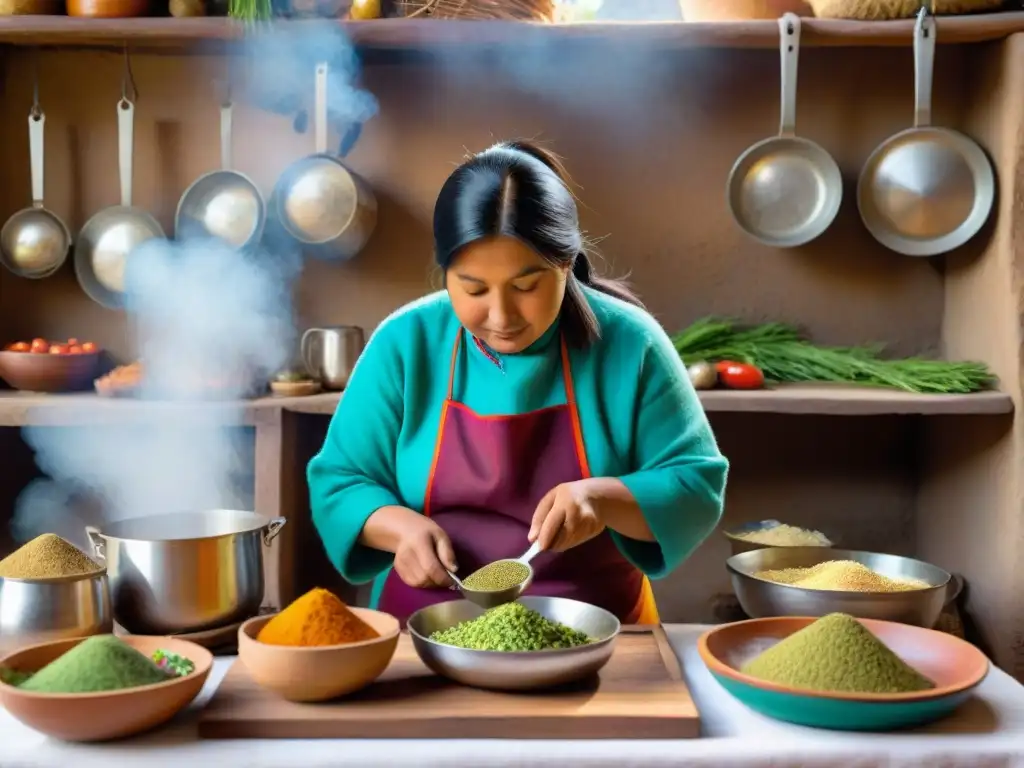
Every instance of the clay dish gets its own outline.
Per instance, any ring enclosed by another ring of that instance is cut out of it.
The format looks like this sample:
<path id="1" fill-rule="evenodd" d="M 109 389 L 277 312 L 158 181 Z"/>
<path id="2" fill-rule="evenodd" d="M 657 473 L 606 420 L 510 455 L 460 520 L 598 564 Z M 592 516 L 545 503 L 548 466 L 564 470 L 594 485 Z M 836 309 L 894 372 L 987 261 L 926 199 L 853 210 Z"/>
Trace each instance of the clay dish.
<path id="1" fill-rule="evenodd" d="M 887 621 L 859 619 L 860 623 L 908 664 L 935 683 L 935 688 L 919 692 L 884 694 L 834 693 L 793 688 L 768 682 L 739 672 L 745 662 L 818 619 L 811 617 L 772 617 L 726 624 L 707 631 L 698 641 L 698 653 L 714 678 L 731 694 L 749 707 L 770 717 L 799 724 L 841 730 L 882 731 L 921 725 L 945 717 L 967 700 L 988 673 L 990 660 L 976 647 L 952 635 L 929 629 Z"/>
<path id="2" fill-rule="evenodd" d="M 22 391 L 49 393 L 58 393 L 84 390 L 91 387 L 99 368 L 100 360 L 99 353 L 68 355 L 55 355 L 26 352 L 0 351 L 0 377 L 13 388 Z"/>
<path id="3" fill-rule="evenodd" d="M 399 621 L 389 614 L 362 608 L 349 608 L 357 616 L 376 630 L 381 637 L 356 643 L 315 647 L 280 646 L 261 643 L 255 639 L 261 629 L 274 616 L 260 616 L 247 621 L 238 629 L 238 656 L 254 682 L 290 701 L 303 702 L 325 701 L 360 690 L 375 681 L 385 670 L 394 656 L 400 633 Z"/>
<path id="4" fill-rule="evenodd" d="M 163 724 L 188 705 L 202 689 L 213 664 L 213 654 L 195 643 L 168 637 L 148 636 L 123 636 L 121 640 L 147 656 L 160 648 L 183 656 L 195 663 L 195 671 L 188 676 L 141 687 L 99 693 L 55 694 L 31 692 L 0 682 L 0 702 L 15 719 L 38 732 L 64 741 L 87 742 L 112 740 L 132 736 Z M 37 671 L 85 639 L 77 638 L 30 646 L 11 653 L 0 659 L 0 666 L 27 672 Z"/>

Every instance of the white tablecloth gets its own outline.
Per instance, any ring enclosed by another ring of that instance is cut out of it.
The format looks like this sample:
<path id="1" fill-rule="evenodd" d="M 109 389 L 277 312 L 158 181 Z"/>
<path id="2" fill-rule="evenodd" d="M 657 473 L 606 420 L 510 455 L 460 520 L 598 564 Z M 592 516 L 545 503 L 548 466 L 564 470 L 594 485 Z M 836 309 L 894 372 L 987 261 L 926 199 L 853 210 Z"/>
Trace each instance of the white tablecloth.
<path id="1" fill-rule="evenodd" d="M 696 640 L 704 627 L 679 624 L 666 629 L 683 663 L 689 685 L 703 719 L 703 738 L 673 741 L 585 741 L 355 740 L 342 742 L 331 740 L 286 741 L 282 740 L 197 740 L 194 716 L 222 679 L 233 659 L 218 659 L 206 687 L 190 709 L 164 728 L 135 739 L 103 745 L 69 745 L 39 735 L 0 710 L 0 767 L 37 766 L 51 768 L 135 768 L 146 765 L 204 768 L 293 766 L 307 768 L 347 765 L 361 768 L 409 766 L 446 768 L 488 766 L 606 766 L 610 768 L 674 766 L 808 768 L 820 766 L 904 768 L 998 768 L 1024 765 L 1024 688 L 1001 670 L 993 669 L 972 699 L 951 718 L 919 731 L 897 734 L 860 734 L 823 731 L 778 723 L 753 713 L 727 695 L 711 677 L 697 655 Z"/>

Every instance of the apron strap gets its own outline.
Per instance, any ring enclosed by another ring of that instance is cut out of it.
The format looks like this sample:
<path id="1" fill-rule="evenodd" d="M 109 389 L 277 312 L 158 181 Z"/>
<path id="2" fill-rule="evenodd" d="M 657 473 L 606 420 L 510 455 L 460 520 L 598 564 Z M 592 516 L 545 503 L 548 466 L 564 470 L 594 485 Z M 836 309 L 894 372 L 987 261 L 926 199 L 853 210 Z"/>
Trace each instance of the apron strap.
<path id="1" fill-rule="evenodd" d="M 591 473 L 583 439 L 581 423 L 578 411 L 568 350 L 564 335 L 560 335 L 560 340 L 562 371 L 567 403 L 571 418 L 575 445 L 581 472 L 584 478 L 591 478 Z"/>
<path id="2" fill-rule="evenodd" d="M 452 351 L 450 366 L 447 399 L 450 402 L 453 398 L 455 373 L 463 330 L 460 328 L 456 336 Z"/>

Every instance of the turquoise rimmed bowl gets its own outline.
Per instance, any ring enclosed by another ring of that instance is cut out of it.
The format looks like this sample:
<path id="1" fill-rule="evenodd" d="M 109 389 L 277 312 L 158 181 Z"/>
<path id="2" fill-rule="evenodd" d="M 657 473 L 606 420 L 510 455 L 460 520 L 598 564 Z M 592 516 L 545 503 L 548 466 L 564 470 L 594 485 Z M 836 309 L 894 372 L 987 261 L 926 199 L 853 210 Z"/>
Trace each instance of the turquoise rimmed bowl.
<path id="1" fill-rule="evenodd" d="M 817 620 L 813 617 L 775 617 L 744 621 L 720 626 L 706 632 L 698 641 L 698 653 L 712 675 L 723 688 L 749 708 L 774 719 L 812 727 L 849 731 L 890 731 L 919 726 L 944 718 L 966 701 L 988 673 L 989 662 L 986 656 L 969 643 L 946 633 L 892 622 L 858 619 L 868 630 L 905 661 L 933 681 L 937 687 L 928 691 L 898 694 L 864 694 L 830 693 L 790 688 L 760 680 L 738 672 L 744 663 L 773 645 Z"/>

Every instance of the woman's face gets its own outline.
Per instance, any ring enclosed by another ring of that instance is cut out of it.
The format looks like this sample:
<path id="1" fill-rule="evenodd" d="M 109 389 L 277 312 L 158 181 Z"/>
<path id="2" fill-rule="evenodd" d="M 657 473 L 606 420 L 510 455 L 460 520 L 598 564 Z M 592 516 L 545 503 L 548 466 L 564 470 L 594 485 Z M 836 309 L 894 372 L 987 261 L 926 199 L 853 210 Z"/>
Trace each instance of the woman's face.
<path id="1" fill-rule="evenodd" d="M 453 261 L 446 272 L 446 285 L 456 315 L 464 327 L 498 353 L 512 354 L 523 351 L 546 332 L 559 314 L 565 291 L 568 267 L 552 266 L 527 245 L 512 237 L 496 237 L 478 241 L 464 248 Z"/>

